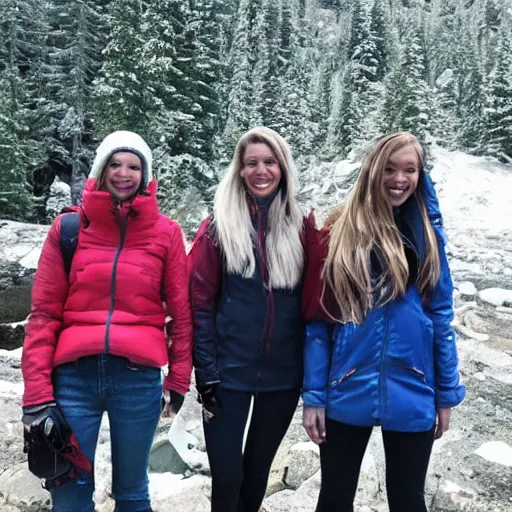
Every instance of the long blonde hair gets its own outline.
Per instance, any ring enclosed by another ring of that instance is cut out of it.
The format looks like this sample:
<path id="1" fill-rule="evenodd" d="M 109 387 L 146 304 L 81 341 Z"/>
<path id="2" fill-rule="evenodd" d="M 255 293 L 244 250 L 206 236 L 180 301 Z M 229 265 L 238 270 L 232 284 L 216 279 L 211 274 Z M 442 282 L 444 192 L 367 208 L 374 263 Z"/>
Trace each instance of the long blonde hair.
<path id="1" fill-rule="evenodd" d="M 269 211 L 266 250 L 269 274 L 269 286 L 274 289 L 293 289 L 301 280 L 304 262 L 304 255 L 300 237 L 303 219 L 301 211 L 296 199 L 296 169 L 288 144 L 277 132 L 265 127 L 256 127 L 244 134 L 238 142 L 228 171 L 219 184 L 214 198 L 213 215 L 219 243 L 224 255 L 228 271 L 246 277 L 253 276 L 256 264 L 253 241 L 257 235 L 251 221 L 245 185 L 240 173 L 243 166 L 243 158 L 247 146 L 252 143 L 264 143 L 272 150 L 278 161 L 281 172 L 281 181 L 276 195 L 271 204 Z"/>
<path id="2" fill-rule="evenodd" d="M 392 206 L 386 194 L 383 177 L 388 160 L 393 153 L 407 146 L 413 148 L 418 157 L 420 176 L 415 196 L 423 223 L 425 236 L 425 254 L 420 256 L 420 266 L 416 281 L 416 285 L 424 301 L 427 301 L 429 292 L 440 278 L 440 263 L 436 235 L 429 221 L 423 196 L 419 192 L 423 179 L 424 152 L 417 138 L 408 132 L 391 133 L 380 139 L 364 158 L 359 176 L 345 205 L 337 210 L 330 218 L 331 227 L 328 253 L 322 273 L 323 284 L 322 301 L 328 292 L 338 310 L 335 321 L 361 323 L 374 305 L 374 293 L 376 288 L 388 283 L 389 291 L 382 301 L 382 305 L 392 301 L 406 292 L 409 270 L 401 236 L 394 220 Z M 382 273 L 374 288 L 372 284 L 370 258 L 372 250 L 376 250 L 382 261 Z"/>

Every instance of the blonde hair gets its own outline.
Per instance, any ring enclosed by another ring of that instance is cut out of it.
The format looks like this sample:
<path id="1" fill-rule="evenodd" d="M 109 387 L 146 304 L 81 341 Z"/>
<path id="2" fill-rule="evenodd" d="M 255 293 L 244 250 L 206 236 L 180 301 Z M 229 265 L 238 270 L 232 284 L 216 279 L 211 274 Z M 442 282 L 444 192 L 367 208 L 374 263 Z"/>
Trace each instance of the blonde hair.
<path id="1" fill-rule="evenodd" d="M 382 300 L 382 305 L 390 302 L 406 292 L 409 271 L 401 235 L 394 220 L 392 206 L 386 194 L 383 177 L 387 162 L 393 153 L 405 147 L 412 147 L 418 157 L 420 176 L 418 186 L 420 188 L 423 178 L 424 152 L 417 138 L 408 132 L 391 133 L 380 139 L 364 158 L 359 176 L 345 205 L 337 210 L 330 218 L 331 227 L 328 253 L 322 275 L 323 283 L 322 302 L 328 290 L 341 316 L 335 321 L 361 323 L 374 304 L 374 292 L 386 285 L 390 288 Z M 423 223 L 425 236 L 425 254 L 420 256 L 420 264 L 416 284 L 424 302 L 428 300 L 428 293 L 440 278 L 440 263 L 436 235 L 429 221 L 423 195 L 414 192 Z M 372 250 L 376 250 L 382 263 L 382 272 L 374 288 L 372 284 L 370 258 Z"/>
<path id="2" fill-rule="evenodd" d="M 272 202 L 269 210 L 266 246 L 266 254 L 269 273 L 269 286 L 274 289 L 293 289 L 301 280 L 304 262 L 304 253 L 300 237 L 303 219 L 301 211 L 296 199 L 296 169 L 288 144 L 277 132 L 265 127 L 256 127 L 247 132 L 239 139 L 228 171 L 221 181 L 215 194 L 213 210 L 216 230 L 219 243 L 224 255 L 228 272 L 248 277 L 253 275 L 256 263 L 253 242 L 257 236 L 251 220 L 245 185 L 241 175 L 244 154 L 248 145 L 254 143 L 264 143 L 272 150 L 279 164 L 281 172 L 281 179 L 277 193 Z"/>

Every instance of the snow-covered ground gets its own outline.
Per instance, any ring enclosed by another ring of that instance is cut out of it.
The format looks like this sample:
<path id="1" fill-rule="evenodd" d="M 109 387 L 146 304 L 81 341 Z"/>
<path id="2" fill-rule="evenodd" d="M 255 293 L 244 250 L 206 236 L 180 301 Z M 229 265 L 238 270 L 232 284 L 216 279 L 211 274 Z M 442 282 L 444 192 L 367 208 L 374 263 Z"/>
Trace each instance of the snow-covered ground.
<path id="1" fill-rule="evenodd" d="M 435 443 L 427 485 L 428 510 L 448 512 L 463 510 L 478 512 L 512 511 L 512 334 L 512 308 L 503 307 L 512 288 L 512 201 L 509 197 L 512 186 L 512 166 L 458 152 L 434 148 L 435 163 L 432 172 L 440 200 L 449 241 L 450 262 L 456 282 L 466 296 L 478 293 L 479 301 L 458 304 L 457 324 L 462 375 L 468 390 L 466 401 L 453 412 L 451 428 L 443 438 Z M 48 502 L 48 496 L 28 472 L 21 448 L 20 401 L 23 388 L 20 369 L 20 349 L 13 351 L 0 351 L 0 401 L 2 413 L 0 420 L 0 509 L 12 512 L 44 509 Z M 175 509 L 185 512 L 209 511 L 209 478 L 204 475 L 206 458 L 201 433 L 199 408 L 194 396 L 189 395 L 182 413 L 184 420 L 176 423 L 171 437 L 176 446 L 170 457 L 178 455 L 190 468 L 188 475 L 152 472 L 150 486 L 154 511 Z M 306 512 L 314 509 L 320 479 L 317 452 L 309 448 L 301 423 L 300 406 L 289 432 L 277 457 L 269 485 L 272 494 L 264 502 L 265 512 Z M 349 190 L 356 164 L 348 160 L 334 164 L 315 165 L 304 171 L 305 184 L 301 187 L 300 198 L 305 207 L 316 206 L 320 218 L 339 203 Z M 0 264 L 20 263 L 21 268 L 34 269 L 48 227 L 4 221 L 0 221 Z M 386 510 L 383 474 L 383 455 L 379 432 L 372 437 L 361 476 L 355 509 L 368 512 Z M 111 512 L 113 503 L 108 497 L 109 477 L 108 430 L 102 430 L 97 466 L 99 499 L 98 511 Z M 481 293 L 491 285 L 510 290 Z M 163 425 L 159 435 L 168 439 L 168 426 Z M 476 287 L 462 281 L 472 280 Z"/>

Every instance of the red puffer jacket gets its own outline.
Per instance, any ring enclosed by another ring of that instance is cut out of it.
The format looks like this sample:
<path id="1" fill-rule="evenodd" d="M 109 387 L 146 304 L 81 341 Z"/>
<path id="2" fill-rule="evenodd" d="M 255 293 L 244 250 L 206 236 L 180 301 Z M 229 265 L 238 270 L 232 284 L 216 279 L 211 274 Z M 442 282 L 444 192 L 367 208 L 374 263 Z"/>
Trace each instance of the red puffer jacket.
<path id="1" fill-rule="evenodd" d="M 178 224 L 159 213 L 156 198 L 156 181 L 149 183 L 149 196 L 139 195 L 129 204 L 114 208 L 112 197 L 108 192 L 94 190 L 96 181 L 90 178 L 83 193 L 81 214 L 83 219 L 68 281 L 59 245 L 61 216 L 53 224 L 43 247 L 32 292 L 32 308 L 26 330 L 22 361 L 22 370 L 25 383 L 23 406 L 35 405 L 53 400 L 52 371 L 54 367 L 84 356 L 106 353 L 125 357 L 136 363 L 158 367 L 169 363 L 169 372 L 163 387 L 185 394 L 188 390 L 192 366 L 192 326 L 188 293 L 188 276 L 183 236 Z M 162 300 L 167 303 L 167 312 L 171 317 L 170 345 L 166 342 L 164 330 L 165 316 Z"/>

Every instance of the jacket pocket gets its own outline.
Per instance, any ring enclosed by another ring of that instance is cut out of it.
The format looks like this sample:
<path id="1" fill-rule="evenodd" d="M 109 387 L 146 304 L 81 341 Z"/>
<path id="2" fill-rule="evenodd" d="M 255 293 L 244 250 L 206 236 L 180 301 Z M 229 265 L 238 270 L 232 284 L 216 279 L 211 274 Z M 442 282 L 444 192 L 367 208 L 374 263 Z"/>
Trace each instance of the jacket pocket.
<path id="1" fill-rule="evenodd" d="M 411 366 L 403 365 L 403 368 L 422 383 L 427 386 L 429 390 L 433 393 L 435 393 L 435 390 L 434 390 L 432 385 L 429 381 L 425 372 L 418 368 L 414 366 Z"/>
<path id="2" fill-rule="evenodd" d="M 346 372 L 340 377 L 338 378 L 334 378 L 330 381 L 330 385 L 331 389 L 333 389 L 337 387 L 356 373 L 357 369 L 357 368 L 353 367 Z"/>

